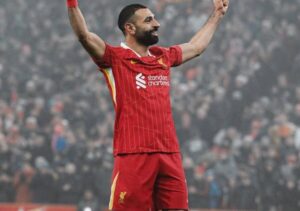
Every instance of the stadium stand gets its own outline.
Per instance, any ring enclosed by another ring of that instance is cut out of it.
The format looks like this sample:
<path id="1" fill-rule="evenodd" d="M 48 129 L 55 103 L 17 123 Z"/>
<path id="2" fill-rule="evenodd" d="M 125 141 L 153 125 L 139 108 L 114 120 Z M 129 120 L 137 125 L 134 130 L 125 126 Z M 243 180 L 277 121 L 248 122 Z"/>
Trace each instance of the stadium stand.
<path id="1" fill-rule="evenodd" d="M 300 210 L 300 87 L 299 82 L 300 50 L 300 2 L 293 0 L 276 0 L 236 1 L 232 0 L 230 9 L 212 44 L 200 58 L 173 70 L 172 75 L 172 97 L 173 113 L 182 150 L 189 190 L 191 208 L 216 208 L 243 210 Z M 110 177 L 112 166 L 112 144 L 114 113 L 112 103 L 102 75 L 75 39 L 69 25 L 66 10 L 59 1 L 12 0 L 0 2 L 0 169 L 0 202 L 11 203 L 38 203 L 75 205 L 82 211 L 86 204 L 102 211 L 107 206 L 110 192 Z M 186 42 L 205 21 L 211 9 L 211 0 L 178 0 L 174 1 L 144 0 L 139 2 L 149 5 L 155 12 L 162 26 L 160 34 L 162 46 Z M 115 0 L 105 0 L 97 1 L 87 0 L 80 4 L 91 29 L 112 44 L 119 45 L 123 35 L 116 28 L 116 18 L 123 4 Z"/>

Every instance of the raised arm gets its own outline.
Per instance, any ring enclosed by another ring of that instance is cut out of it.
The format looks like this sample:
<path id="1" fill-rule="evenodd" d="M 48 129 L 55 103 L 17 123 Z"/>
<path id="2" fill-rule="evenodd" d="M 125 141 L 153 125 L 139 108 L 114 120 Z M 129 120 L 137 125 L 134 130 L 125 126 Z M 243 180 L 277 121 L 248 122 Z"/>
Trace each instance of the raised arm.
<path id="1" fill-rule="evenodd" d="M 105 50 L 105 43 L 100 37 L 93 33 L 88 30 L 87 25 L 83 16 L 78 6 L 78 4 L 77 0 L 67 0 L 67 2 L 69 18 L 72 28 L 75 34 L 82 45 L 91 56 L 96 59 L 100 59 L 103 57 Z"/>
<path id="2" fill-rule="evenodd" d="M 183 54 L 183 63 L 195 57 L 200 55 L 207 47 L 212 39 L 213 36 L 221 20 L 225 14 L 228 8 L 229 4 L 229 0 L 213 0 L 214 2 L 214 10 L 208 20 L 205 24 L 192 38 L 188 43 L 181 44 L 180 46 L 182 50 Z"/>

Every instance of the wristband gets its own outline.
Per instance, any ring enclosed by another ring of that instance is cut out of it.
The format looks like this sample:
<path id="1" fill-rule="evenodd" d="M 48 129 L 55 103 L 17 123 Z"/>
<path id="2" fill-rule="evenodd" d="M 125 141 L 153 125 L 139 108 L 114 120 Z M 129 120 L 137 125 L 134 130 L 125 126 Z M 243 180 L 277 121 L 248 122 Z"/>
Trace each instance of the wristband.
<path id="1" fill-rule="evenodd" d="M 73 7 L 77 7 L 78 5 L 78 1 L 76 0 L 67 0 L 67 7 L 70 7 L 68 8 Z"/>

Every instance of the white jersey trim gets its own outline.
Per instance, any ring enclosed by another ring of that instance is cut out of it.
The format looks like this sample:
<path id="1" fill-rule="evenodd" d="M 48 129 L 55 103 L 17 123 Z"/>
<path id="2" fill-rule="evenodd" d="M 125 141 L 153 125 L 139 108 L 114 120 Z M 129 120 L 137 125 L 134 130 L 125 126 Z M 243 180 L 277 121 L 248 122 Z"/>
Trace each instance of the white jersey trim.
<path id="1" fill-rule="evenodd" d="M 128 46 L 125 42 L 121 42 L 120 46 L 125 49 L 129 49 L 135 53 L 140 59 L 142 56 Z M 149 49 L 148 52 L 147 52 L 149 56 L 153 56 L 152 57 L 154 56 L 150 53 Z"/>

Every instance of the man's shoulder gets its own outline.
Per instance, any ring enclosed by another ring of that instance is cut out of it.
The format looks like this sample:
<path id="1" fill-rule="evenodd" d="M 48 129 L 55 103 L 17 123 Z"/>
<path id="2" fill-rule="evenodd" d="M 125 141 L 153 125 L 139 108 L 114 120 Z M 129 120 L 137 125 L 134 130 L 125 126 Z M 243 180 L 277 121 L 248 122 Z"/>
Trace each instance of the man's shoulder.
<path id="1" fill-rule="evenodd" d="M 168 51 L 169 48 L 168 47 L 164 47 L 155 45 L 156 46 L 151 46 L 149 49 L 149 50 L 151 53 L 152 54 L 156 56 L 160 56 L 164 54 Z"/>
<path id="2" fill-rule="evenodd" d="M 156 46 L 151 46 L 150 49 L 151 52 L 165 53 L 171 50 L 172 49 L 176 49 L 180 47 L 177 45 L 175 45 L 167 47 L 163 46 L 159 46 L 155 45 Z"/>
<path id="3" fill-rule="evenodd" d="M 180 52 L 180 47 L 178 45 L 174 45 L 172 46 L 167 47 L 159 46 L 152 46 L 150 49 L 151 54 L 155 55 L 156 56 L 165 56 L 169 57 L 171 53 L 178 52 Z"/>
<path id="4" fill-rule="evenodd" d="M 106 48 L 107 48 L 111 51 L 117 52 L 118 53 L 123 52 L 127 49 L 122 48 L 124 47 L 113 45 L 106 43 Z"/>
<path id="5" fill-rule="evenodd" d="M 127 48 L 125 48 L 122 46 L 111 45 L 106 43 L 106 46 L 109 51 L 113 53 L 110 54 L 114 56 L 112 57 L 117 57 L 118 59 L 122 58 L 126 59 L 127 58 L 132 58 L 137 56 L 132 52 L 133 51 Z"/>
<path id="6" fill-rule="evenodd" d="M 152 46 L 151 45 L 150 50 L 155 51 L 164 51 L 168 50 L 168 47 L 166 47 L 155 45 L 156 46 Z"/>

